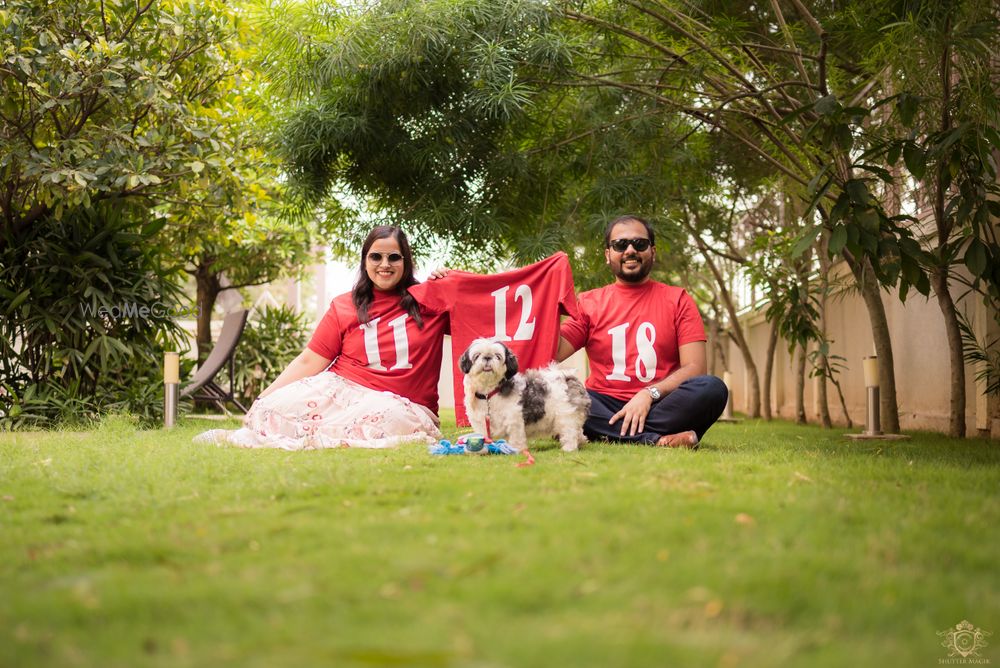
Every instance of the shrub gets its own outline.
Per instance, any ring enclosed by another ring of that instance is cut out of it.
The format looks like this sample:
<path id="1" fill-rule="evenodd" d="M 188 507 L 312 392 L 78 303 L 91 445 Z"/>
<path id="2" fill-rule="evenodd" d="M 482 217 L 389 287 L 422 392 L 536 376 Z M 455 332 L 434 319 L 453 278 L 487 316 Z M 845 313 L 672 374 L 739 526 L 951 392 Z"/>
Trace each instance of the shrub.
<path id="1" fill-rule="evenodd" d="M 0 246 L 0 429 L 51 427 L 59 423 L 86 421 L 110 412 L 130 412 L 146 424 L 156 422 L 162 414 L 161 350 L 180 348 L 185 336 L 170 317 L 176 313 L 182 293 L 156 244 L 150 243 L 157 225 L 144 227 L 135 222 L 142 210 L 107 206 L 65 212 L 61 220 L 50 218 L 32 226 L 18 242 Z"/>

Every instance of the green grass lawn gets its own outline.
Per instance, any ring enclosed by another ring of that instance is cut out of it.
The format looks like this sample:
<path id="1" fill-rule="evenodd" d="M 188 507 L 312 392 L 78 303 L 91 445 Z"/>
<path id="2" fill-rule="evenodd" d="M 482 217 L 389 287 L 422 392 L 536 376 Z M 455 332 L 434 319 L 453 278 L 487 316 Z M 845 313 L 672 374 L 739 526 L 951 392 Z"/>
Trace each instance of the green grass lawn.
<path id="1" fill-rule="evenodd" d="M 534 468 L 515 468 L 516 457 L 430 456 L 422 444 L 386 451 L 344 450 L 304 452 L 252 451 L 191 444 L 192 435 L 215 424 L 189 420 L 173 432 L 139 431 L 114 418 L 90 432 L 0 433 L 0 666 L 415 666 L 576 668 L 582 666 L 932 666 L 949 657 L 937 633 L 965 620 L 995 635 L 980 656 L 1000 665 L 1000 539 L 1000 447 L 995 443 L 918 434 L 908 442 L 853 442 L 817 428 L 751 421 L 713 427 L 699 453 L 592 443 L 573 455 L 540 443 Z M 445 434 L 455 434 L 453 415 L 446 418 Z"/>

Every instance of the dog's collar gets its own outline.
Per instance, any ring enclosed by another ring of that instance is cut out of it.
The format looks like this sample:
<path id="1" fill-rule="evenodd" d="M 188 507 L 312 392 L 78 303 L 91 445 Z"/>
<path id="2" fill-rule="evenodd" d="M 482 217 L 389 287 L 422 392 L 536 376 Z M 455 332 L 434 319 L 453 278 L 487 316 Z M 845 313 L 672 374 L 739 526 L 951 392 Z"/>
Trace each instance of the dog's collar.
<path id="1" fill-rule="evenodd" d="M 476 398 L 483 400 L 487 400 L 498 394 L 500 390 L 500 386 L 499 386 L 487 394 L 483 394 L 478 392 L 475 393 Z"/>

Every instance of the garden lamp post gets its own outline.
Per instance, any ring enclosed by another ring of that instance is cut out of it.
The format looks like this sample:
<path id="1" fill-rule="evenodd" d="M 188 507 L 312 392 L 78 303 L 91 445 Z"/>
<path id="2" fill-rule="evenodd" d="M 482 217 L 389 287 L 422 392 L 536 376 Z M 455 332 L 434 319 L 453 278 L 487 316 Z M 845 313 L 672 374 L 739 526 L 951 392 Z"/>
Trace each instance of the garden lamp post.
<path id="1" fill-rule="evenodd" d="M 880 416 L 880 390 L 878 357 L 874 356 L 863 357 L 863 373 L 866 390 L 866 409 L 865 430 L 860 433 L 845 434 L 846 438 L 855 439 L 901 440 L 910 438 L 906 435 L 898 434 L 885 434 L 881 431 Z"/>
<path id="2" fill-rule="evenodd" d="M 179 354 L 176 352 L 164 352 L 164 371 L 163 375 L 164 389 L 164 428 L 170 429 L 174 427 L 176 420 L 178 399 L 179 377 Z"/>
<path id="3" fill-rule="evenodd" d="M 882 434 L 880 423 L 880 400 L 879 369 L 877 356 L 868 356 L 863 359 L 863 374 L 867 394 L 866 401 L 866 424 L 864 434 L 868 436 L 877 436 Z"/>

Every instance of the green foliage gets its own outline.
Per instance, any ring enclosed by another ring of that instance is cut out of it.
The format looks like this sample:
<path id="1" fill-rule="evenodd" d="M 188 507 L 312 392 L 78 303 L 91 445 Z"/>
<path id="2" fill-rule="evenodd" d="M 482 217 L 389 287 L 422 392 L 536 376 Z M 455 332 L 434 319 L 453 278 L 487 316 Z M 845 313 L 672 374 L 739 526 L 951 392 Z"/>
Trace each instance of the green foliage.
<path id="1" fill-rule="evenodd" d="M 817 347 L 808 353 L 807 358 L 811 365 L 810 377 L 821 377 L 834 383 L 839 387 L 838 374 L 849 369 L 846 358 L 842 356 L 831 353 L 831 346 L 835 341 L 823 338 L 817 342 Z"/>
<path id="2" fill-rule="evenodd" d="M 527 169 L 525 154 L 511 149 L 533 131 L 527 117 L 535 87 L 523 77 L 520 68 L 561 67 L 568 59 L 568 49 L 546 29 L 552 17 L 546 3 L 527 0 L 500 3 L 464 0 L 460 2 L 383 2 L 339 14 L 332 20 L 315 8 L 319 29 L 295 40 L 286 26 L 301 26 L 301 7 L 286 5 L 266 23 L 278 48 L 286 49 L 268 60 L 276 66 L 272 78 L 301 91 L 280 132 L 280 154 L 286 161 L 294 184 L 314 200 L 342 193 L 366 203 L 377 215 L 405 226 L 419 242 L 433 234 L 447 239 L 458 256 L 485 258 L 506 255 L 506 239 L 520 239 L 513 245 L 534 259 L 553 251 L 562 238 L 538 206 L 549 183 Z M 359 237 L 368 222 L 345 226 L 346 237 Z M 289 71 L 309 79 L 293 81 Z M 307 40 L 309 50 L 297 48 Z"/>
<path id="3" fill-rule="evenodd" d="M 48 218 L 60 219 L 68 212 L 104 199 L 155 201 L 177 193 L 177 188 L 192 180 L 208 179 L 234 159 L 233 146 L 219 136 L 219 121 L 204 110 L 213 103 L 215 84 L 229 75 L 224 42 L 231 18 L 222 1 L 192 3 L 169 0 L 139 4 L 124 0 L 88 0 L 72 3 L 14 0 L 4 3 L 0 16 L 0 174 L 7 194 L 0 201 L 4 232 L 0 244 L 14 243 L 28 226 Z"/>
<path id="4" fill-rule="evenodd" d="M 181 349 L 184 335 L 171 318 L 184 307 L 175 276 L 165 272 L 163 252 L 133 219 L 139 212 L 128 208 L 107 205 L 64 212 L 62 220 L 49 219 L 28 228 L 17 245 L 0 248 L 0 347 L 0 384 L 5 392 L 0 398 L 4 428 L 49 426 L 62 421 L 84 420 L 110 410 L 126 410 L 150 423 L 162 410 L 162 349 Z"/>
<path id="5" fill-rule="evenodd" d="M 809 228 L 799 239 L 791 257 L 797 257 L 808 249 L 822 229 L 827 229 L 830 235 L 828 250 L 831 257 L 844 256 L 854 259 L 869 258 L 876 280 L 888 287 L 897 287 L 903 301 L 912 287 L 925 296 L 930 293 L 930 283 L 924 268 L 927 257 L 916 240 L 912 227 L 916 219 L 907 215 L 892 215 L 886 211 L 882 193 L 887 188 L 902 188 L 904 184 L 885 168 L 871 162 L 878 151 L 871 148 L 879 131 L 872 131 L 880 104 L 845 107 L 832 94 L 815 102 L 816 119 L 803 131 L 803 138 L 817 143 L 819 148 L 836 159 L 850 160 L 847 171 L 832 168 L 833 162 L 816 171 L 805 189 L 809 200 L 805 218 L 810 219 L 813 211 L 818 208 L 822 222 Z M 866 150 L 859 155 L 852 151 L 859 143 Z M 799 110 L 786 115 L 785 121 L 798 116 Z"/>
<path id="6" fill-rule="evenodd" d="M 975 81 L 962 81 L 956 99 L 949 103 L 904 93 L 878 104 L 895 103 L 895 112 L 899 122 L 895 135 L 885 139 L 876 135 L 864 157 L 876 157 L 895 167 L 902 156 L 902 164 L 927 193 L 928 206 L 933 209 L 935 226 L 932 251 L 923 253 L 911 234 L 898 234 L 903 257 L 900 291 L 905 298 L 907 285 L 914 285 L 926 296 L 930 287 L 920 267 L 949 269 L 963 264 L 971 276 L 970 287 L 984 294 L 996 304 L 1000 304 L 1000 246 L 994 221 L 1000 210 L 1000 187 L 994 151 L 1000 150 L 1000 103 L 994 95 L 967 109 L 969 102 L 961 92 L 966 88 L 976 89 Z M 945 129 L 935 130 L 941 123 L 940 113 L 946 113 L 950 119 Z M 914 100 L 919 100 L 924 110 L 920 112 L 913 108 Z M 914 278 L 921 276 L 919 284 Z M 883 128 L 883 135 L 890 129 Z"/>
<path id="7" fill-rule="evenodd" d="M 894 168 L 901 162 L 916 184 L 928 221 L 918 229 L 924 249 L 914 240 L 900 240 L 901 262 L 895 269 L 901 271 L 900 290 L 903 297 L 911 284 L 926 295 L 930 286 L 922 276 L 924 269 L 937 279 L 935 285 L 945 316 L 952 360 L 952 434 L 964 433 L 965 364 L 985 364 L 988 370 L 995 361 L 985 348 L 978 346 L 946 292 L 956 283 L 965 284 L 976 299 L 983 298 L 995 319 L 1000 318 L 1000 248 L 995 217 L 1000 210 L 1000 188 L 996 158 L 1000 143 L 1000 99 L 997 94 L 995 56 L 1000 46 L 1000 13 L 995 3 L 967 0 L 951 3 L 919 3 L 896 22 L 886 26 L 885 50 L 874 50 L 873 62 L 881 62 L 889 74 L 889 92 L 900 91 L 873 104 L 883 108 L 879 127 L 866 129 L 868 155 Z"/>
<path id="8" fill-rule="evenodd" d="M 730 149 L 715 155 L 717 185 L 733 184 L 763 170 L 783 176 L 786 191 L 810 203 L 803 216 L 808 230 L 784 230 L 802 241 L 789 249 L 795 257 L 810 247 L 824 225 L 833 233 L 833 251 L 859 262 L 868 258 L 880 282 L 927 293 L 926 257 L 913 241 L 912 220 L 886 211 L 876 184 L 902 185 L 870 151 L 887 125 L 876 100 L 886 84 L 892 48 L 904 49 L 893 28 L 913 13 L 933 12 L 926 3 L 884 6 L 860 3 L 789 10 L 752 3 L 711 4 L 701 9 L 684 2 L 410 2 L 399 0 L 353 10 L 318 4 L 305 13 L 288 4 L 270 17 L 269 28 L 289 65 L 275 68 L 273 76 L 302 100 L 283 126 L 283 156 L 292 164 L 296 182 L 317 198 L 345 189 L 390 218 L 476 247 L 508 239 L 506 251 L 522 261 L 561 245 L 591 250 L 599 220 L 625 211 L 677 213 L 675 180 L 691 176 L 678 167 L 677 155 L 698 154 L 705 126 L 718 131 L 707 141 Z M 961 32 L 979 43 L 979 63 L 995 35 L 974 21 Z M 992 250 L 970 242 L 970 268 L 988 275 Z M 928 155 L 911 142 L 892 149 L 917 170 Z M 909 92 L 898 96 L 902 118 L 915 118 L 924 98 Z M 720 190 L 702 178 L 687 195 L 712 196 Z M 812 212 L 817 207 L 834 215 L 814 225 Z M 303 17 L 313 15 L 321 27 L 311 31 Z M 985 4 L 969 1 L 961 10 L 979 11 Z M 988 208 L 972 206 L 972 213 L 983 218 Z"/>
<path id="9" fill-rule="evenodd" d="M 946 9 L 933 3 L 924 4 L 887 28 L 889 42 L 898 48 L 885 54 L 885 61 L 894 69 L 894 86 L 902 92 L 875 103 L 893 110 L 881 134 L 874 134 L 869 153 L 884 159 L 888 165 L 897 165 L 901 155 L 904 166 L 927 195 L 927 201 L 934 214 L 935 230 L 932 252 L 921 258 L 928 267 L 945 269 L 964 264 L 972 278 L 970 287 L 986 295 L 995 305 L 1000 303 L 1000 253 L 995 222 L 1000 209 L 1000 188 L 995 153 L 1000 147 L 1000 108 L 992 60 L 1000 45 L 1000 16 L 994 3 L 966 0 Z"/>
<path id="10" fill-rule="evenodd" d="M 818 281 L 810 280 L 813 257 L 812 251 L 790 263 L 787 259 L 795 252 L 790 253 L 789 248 L 795 240 L 788 235 L 772 232 L 756 236 L 749 250 L 750 259 L 745 269 L 753 284 L 765 294 L 767 301 L 765 316 L 768 322 L 773 323 L 781 337 L 787 342 L 790 356 L 797 346 L 806 349 L 811 342 L 815 342 L 829 354 L 829 344 L 820 328 L 822 294 L 815 288 Z M 818 371 L 817 363 L 821 358 L 814 357 L 815 351 L 810 356 L 814 371 Z"/>
<path id="11" fill-rule="evenodd" d="M 981 340 L 977 337 L 967 317 L 963 313 L 957 312 L 958 322 L 963 344 L 963 355 L 966 361 L 976 368 L 976 381 L 985 384 L 984 394 L 991 395 L 1000 395 L 1000 338 Z"/>
<path id="12" fill-rule="evenodd" d="M 42 265 L 50 261 L 53 271 L 43 283 L 51 294 L 63 293 L 95 308 L 125 303 L 143 305 L 151 298 L 134 293 L 154 281 L 121 273 L 119 259 L 134 254 L 126 245 L 158 246 L 171 252 L 149 253 L 144 276 L 162 278 L 180 268 L 201 269 L 216 280 L 223 270 L 235 285 L 259 284 L 306 264 L 320 227 L 304 219 L 298 203 L 283 195 L 278 169 L 263 149 L 267 120 L 258 78 L 244 64 L 251 56 L 245 45 L 253 39 L 240 9 L 220 0 L 194 3 L 180 0 L 135 3 L 122 0 L 89 0 L 75 4 L 16 0 L 0 8 L 0 175 L 6 195 L 0 198 L 0 253 L 45 238 L 50 245 L 37 250 Z M 25 322 L 10 323 L 12 332 L 24 325 L 30 333 L 67 325 L 65 348 L 53 348 L 48 358 L 9 358 L 8 369 L 14 404 L 35 401 L 33 410 L 17 409 L 23 414 L 90 414 L 116 404 L 149 420 L 161 402 L 153 396 L 160 388 L 138 377 L 157 368 L 164 337 L 177 336 L 170 323 L 154 318 L 147 323 L 158 335 L 121 335 L 108 321 L 79 323 L 64 319 L 65 309 L 53 315 L 43 297 L 23 290 L 25 278 L 5 264 L 11 284 L 0 284 L 24 310 Z M 56 269 L 66 258 L 59 245 L 75 248 L 85 229 L 98 235 L 74 270 L 95 266 L 101 272 L 82 278 Z M 144 220 L 145 226 L 123 224 L 129 238 L 108 240 L 120 228 L 82 225 L 90 207 L 100 208 L 99 216 L 122 216 L 129 221 Z M 133 356 L 132 373 L 120 368 L 125 355 Z M 26 393 L 27 382 L 36 388 L 31 400 Z M 175 302 L 179 294 L 170 286 L 169 301 Z M 39 368 L 49 363 L 68 368 Z M 209 306 L 198 317 L 210 318 Z"/>
<path id="13" fill-rule="evenodd" d="M 188 273 L 217 276 L 224 273 L 233 286 L 259 285 L 293 273 L 313 260 L 312 247 L 326 242 L 332 223 L 347 215 L 341 208 L 329 206 L 317 216 L 309 205 L 291 194 L 274 153 L 268 149 L 272 139 L 275 112 L 282 101 L 270 99 L 260 73 L 256 70 L 260 35 L 246 23 L 229 16 L 231 27 L 226 34 L 227 76 L 214 84 L 211 104 L 201 111 L 215 122 L 215 141 L 229 150 L 225 160 L 201 171 L 195 178 L 178 184 L 180 198 L 160 207 L 159 212 L 171 222 L 163 231 L 162 241 L 176 250 Z"/>
<path id="14" fill-rule="evenodd" d="M 910 224 L 915 218 L 907 215 L 889 216 L 878 199 L 870 192 L 870 179 L 856 178 L 847 181 L 844 188 L 828 211 L 820 209 L 824 223 L 830 234 L 829 251 L 831 257 L 845 253 L 854 258 L 866 257 L 871 258 L 876 277 L 884 286 L 898 286 L 900 298 L 904 301 L 911 286 L 925 296 L 929 294 L 930 284 L 923 267 L 927 256 L 916 240 Z M 822 226 L 813 227 L 813 234 L 818 233 Z"/>
<path id="15" fill-rule="evenodd" d="M 247 406 L 255 401 L 260 392 L 278 376 L 296 356 L 304 350 L 310 333 L 305 313 L 298 313 L 290 307 L 282 305 L 253 311 L 248 321 L 236 353 L 235 362 L 236 397 Z"/>

